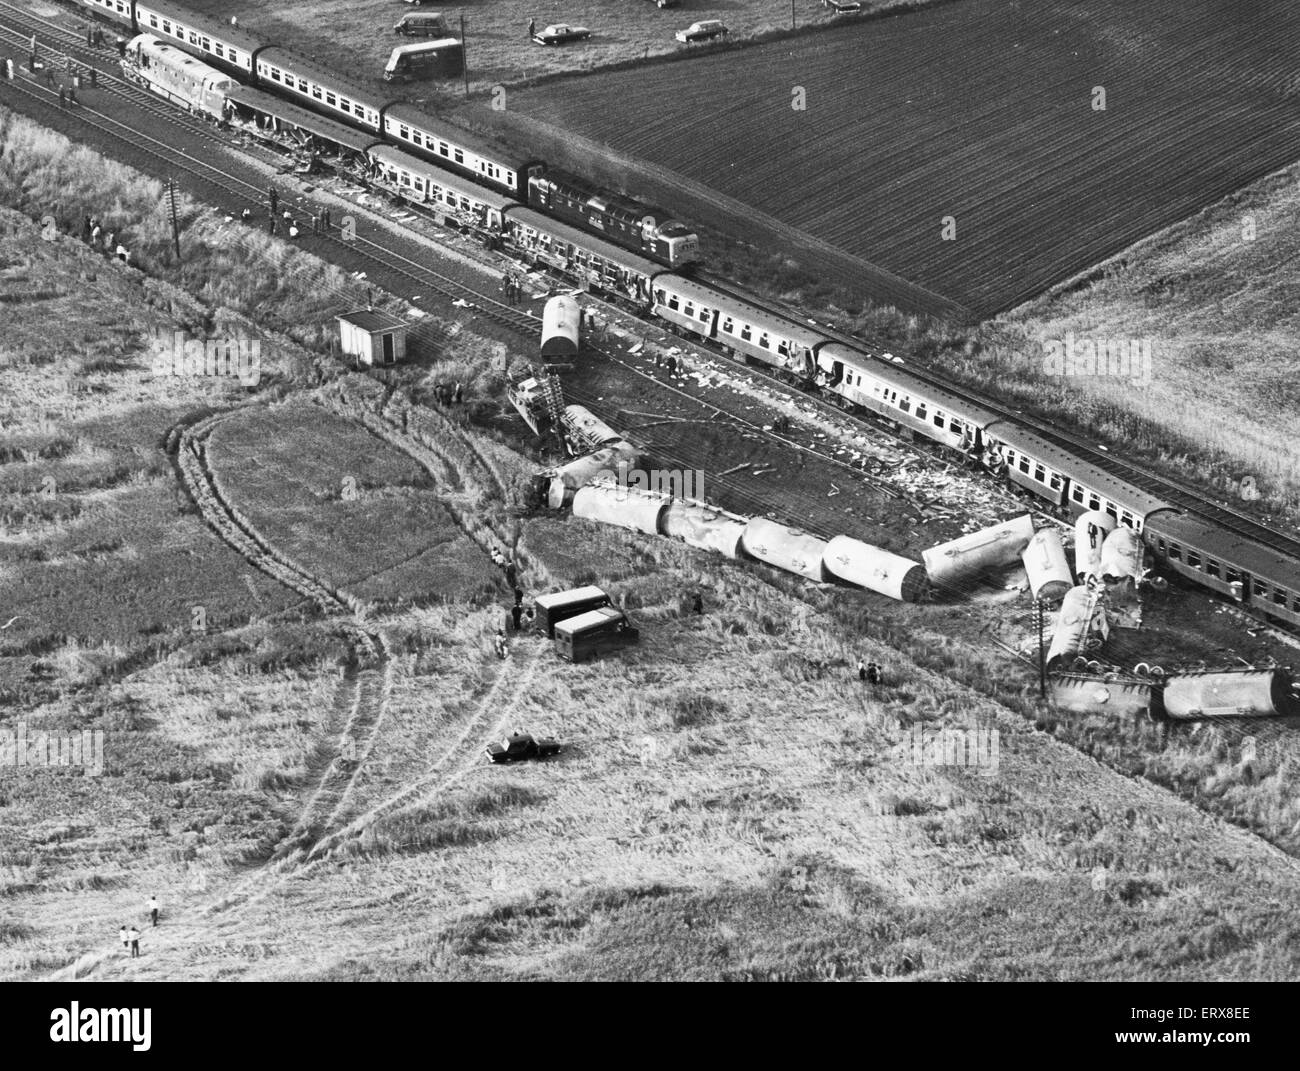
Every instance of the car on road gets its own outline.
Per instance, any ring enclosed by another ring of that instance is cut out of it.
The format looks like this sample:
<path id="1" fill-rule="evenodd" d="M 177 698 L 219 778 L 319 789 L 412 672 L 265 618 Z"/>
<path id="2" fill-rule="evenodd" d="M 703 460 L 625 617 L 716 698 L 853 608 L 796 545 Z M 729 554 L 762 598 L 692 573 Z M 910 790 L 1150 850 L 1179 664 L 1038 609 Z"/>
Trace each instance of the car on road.
<path id="1" fill-rule="evenodd" d="M 656 6 L 662 9 L 664 8 L 680 6 L 682 0 L 654 0 Z"/>
<path id="2" fill-rule="evenodd" d="M 683 43 L 690 43 L 728 36 L 729 30 L 720 20 L 706 20 L 693 23 L 690 27 L 675 34 L 676 40 Z"/>
<path id="3" fill-rule="evenodd" d="M 588 40 L 591 36 L 591 31 L 585 27 L 562 24 L 554 24 L 546 27 L 533 35 L 534 42 L 544 45 L 557 45 L 574 41 Z"/>
<path id="4" fill-rule="evenodd" d="M 539 740 L 529 733 L 514 733 L 499 742 L 493 742 L 486 747 L 486 753 L 492 762 L 500 764 L 536 758 L 544 758 L 560 753 L 562 746 L 557 740 L 546 738 Z"/>
<path id="5" fill-rule="evenodd" d="M 835 14 L 850 14 L 862 12 L 863 6 L 860 0 L 824 0 L 824 5 L 828 8 Z"/>

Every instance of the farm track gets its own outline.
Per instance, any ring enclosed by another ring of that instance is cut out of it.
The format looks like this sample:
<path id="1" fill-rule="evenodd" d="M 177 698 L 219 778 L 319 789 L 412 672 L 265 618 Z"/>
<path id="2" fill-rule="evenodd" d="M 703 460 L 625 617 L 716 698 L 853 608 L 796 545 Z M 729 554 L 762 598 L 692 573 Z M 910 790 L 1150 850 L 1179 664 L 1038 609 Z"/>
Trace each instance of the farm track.
<path id="1" fill-rule="evenodd" d="M 315 840 L 341 808 L 370 754 L 391 692 L 394 660 L 382 631 L 365 628 L 365 607 L 351 594 L 333 587 L 274 547 L 239 510 L 208 461 L 208 443 L 214 428 L 234 414 L 230 410 L 175 428 L 168 438 L 183 485 L 216 535 L 255 567 L 314 603 L 326 617 L 347 615 L 352 619 L 339 626 L 362 668 L 357 672 L 346 669 L 331 709 L 335 715 L 342 706 L 351 708 L 347 721 L 336 735 L 336 717 L 324 727 L 324 738 L 337 740 L 330 761 L 318 750 L 313 766 L 324 766 L 317 787 L 288 838 L 288 846 L 279 846 L 271 858 L 280 858 L 305 840 Z"/>

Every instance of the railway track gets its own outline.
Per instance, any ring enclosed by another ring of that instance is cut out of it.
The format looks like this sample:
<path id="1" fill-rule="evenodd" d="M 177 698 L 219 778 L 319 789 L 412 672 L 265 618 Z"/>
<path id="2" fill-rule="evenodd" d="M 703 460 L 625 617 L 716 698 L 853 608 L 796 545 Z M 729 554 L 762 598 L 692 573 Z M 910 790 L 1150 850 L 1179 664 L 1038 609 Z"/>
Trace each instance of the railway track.
<path id="1" fill-rule="evenodd" d="M 1300 538 L 1263 524 L 1246 514 L 1216 501 L 1188 483 L 1153 473 L 1077 435 L 1065 432 L 1043 419 L 1006 406 L 981 392 L 956 384 L 919 364 L 910 363 L 905 366 L 907 372 L 930 385 L 944 389 L 992 411 L 1007 421 L 1024 426 L 1061 448 L 1146 492 L 1164 498 L 1177 507 L 1202 517 L 1225 530 L 1300 561 Z M 861 349 L 868 347 L 879 349 L 878 345 L 818 323 L 816 330 L 830 339 Z M 804 324 L 808 319 L 776 303 L 745 297 L 749 301 L 774 314 Z M 739 296 L 726 282 L 705 272 L 700 274 L 701 281 L 726 293 Z"/>

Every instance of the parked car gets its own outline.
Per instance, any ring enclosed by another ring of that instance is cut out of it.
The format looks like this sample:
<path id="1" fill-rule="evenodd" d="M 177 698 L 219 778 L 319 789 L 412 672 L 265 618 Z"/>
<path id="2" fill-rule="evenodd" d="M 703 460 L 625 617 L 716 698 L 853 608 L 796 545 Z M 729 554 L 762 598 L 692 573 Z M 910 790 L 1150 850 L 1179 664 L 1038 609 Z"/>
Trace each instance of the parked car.
<path id="1" fill-rule="evenodd" d="M 850 14 L 862 11 L 862 3 L 857 0 L 823 0 L 825 6 L 829 8 L 834 14 Z"/>
<path id="2" fill-rule="evenodd" d="M 662 9 L 664 8 L 680 6 L 681 0 L 654 0 L 656 6 Z"/>
<path id="3" fill-rule="evenodd" d="M 705 20 L 694 23 L 688 28 L 675 34 L 676 40 L 683 43 L 690 43 L 712 39 L 728 35 L 729 31 L 720 20 Z"/>
<path id="4" fill-rule="evenodd" d="M 542 758 L 557 754 L 562 750 L 562 746 L 557 740 L 547 738 L 540 740 L 528 733 L 516 733 L 507 737 L 499 743 L 495 742 L 489 744 L 485 750 L 492 762 L 498 764 L 535 758 Z"/>
<path id="5" fill-rule="evenodd" d="M 533 35 L 533 40 L 537 43 L 545 45 L 557 45 L 573 41 L 585 40 L 591 38 L 591 32 L 588 28 L 563 24 L 554 24 L 546 27 Z"/>

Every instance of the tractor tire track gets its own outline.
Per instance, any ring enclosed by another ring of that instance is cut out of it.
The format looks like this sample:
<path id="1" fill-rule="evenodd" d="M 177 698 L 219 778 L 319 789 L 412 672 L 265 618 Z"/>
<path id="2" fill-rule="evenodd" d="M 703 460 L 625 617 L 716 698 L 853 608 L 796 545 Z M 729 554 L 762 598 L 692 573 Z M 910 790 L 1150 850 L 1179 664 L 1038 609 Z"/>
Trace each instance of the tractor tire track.
<path id="1" fill-rule="evenodd" d="M 339 626 L 351 646 L 356 664 L 345 668 L 322 739 L 335 741 L 330 748 L 318 749 L 312 766 L 323 769 L 313 792 L 288 837 L 270 854 L 272 862 L 281 862 L 310 847 L 328 830 L 329 820 L 353 786 L 364 763 L 344 755 L 371 754 L 391 689 L 392 656 L 384 634 L 364 628 L 365 607 L 355 596 L 333 587 L 274 547 L 240 511 L 208 461 L 208 445 L 213 430 L 233 413 L 228 411 L 175 427 L 167 437 L 181 480 L 209 527 L 253 566 L 312 601 L 327 616 L 346 614 L 353 618 Z M 342 709 L 350 712 L 340 731 L 337 724 Z"/>

